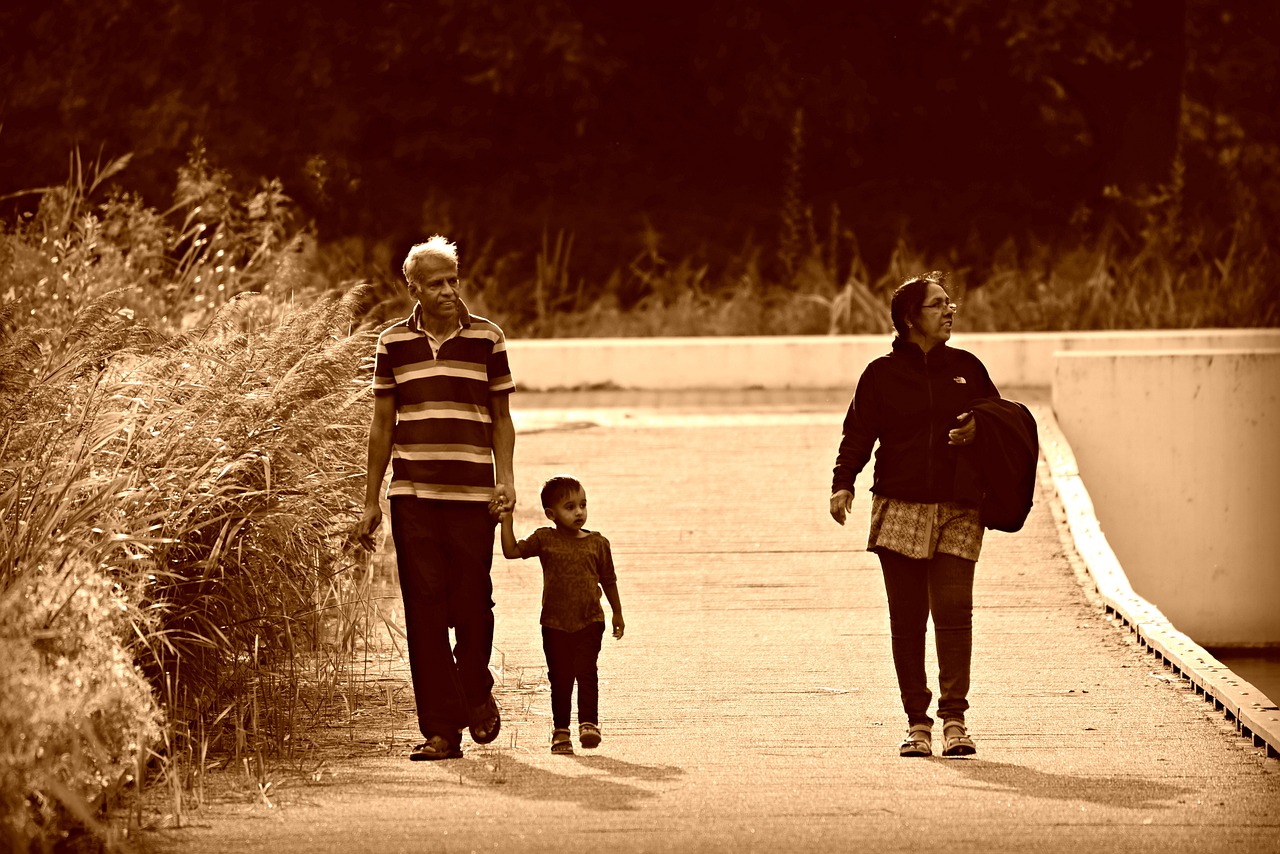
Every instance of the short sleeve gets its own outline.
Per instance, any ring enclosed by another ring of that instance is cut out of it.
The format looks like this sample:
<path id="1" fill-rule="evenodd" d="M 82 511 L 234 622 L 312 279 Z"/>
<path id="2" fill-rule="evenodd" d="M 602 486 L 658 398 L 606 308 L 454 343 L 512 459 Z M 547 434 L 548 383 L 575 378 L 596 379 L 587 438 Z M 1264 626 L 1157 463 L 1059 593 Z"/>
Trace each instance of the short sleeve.
<path id="1" fill-rule="evenodd" d="M 601 551 L 600 564 L 598 568 L 599 583 L 602 585 L 616 584 L 616 572 L 612 557 L 610 544 L 607 538 L 600 534 L 601 546 Z"/>
<path id="2" fill-rule="evenodd" d="M 509 365 L 505 337 L 501 329 L 492 324 L 493 331 L 496 337 L 491 348 L 487 361 L 488 387 L 490 394 L 510 393 L 516 389 Z"/>
<path id="3" fill-rule="evenodd" d="M 522 559 L 527 559 L 538 556 L 542 553 L 542 538 L 544 529 L 540 528 L 530 534 L 529 537 L 517 541 L 517 548 Z"/>
<path id="4" fill-rule="evenodd" d="M 379 335 L 375 356 L 372 389 L 375 395 L 395 393 L 396 389 L 396 379 L 392 368 L 390 356 L 382 335 Z"/>

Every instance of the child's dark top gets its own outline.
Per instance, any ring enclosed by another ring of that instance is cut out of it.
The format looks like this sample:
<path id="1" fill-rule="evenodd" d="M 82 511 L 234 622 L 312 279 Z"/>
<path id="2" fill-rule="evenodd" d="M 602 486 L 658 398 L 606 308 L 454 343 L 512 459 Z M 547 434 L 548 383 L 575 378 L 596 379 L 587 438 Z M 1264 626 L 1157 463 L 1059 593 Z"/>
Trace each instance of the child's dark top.
<path id="1" fill-rule="evenodd" d="M 562 533 L 552 527 L 541 527 L 517 543 L 521 558 L 539 557 L 543 570 L 544 586 L 540 622 L 542 626 L 568 632 L 574 632 L 605 619 L 601 602 L 601 585 L 616 584 L 616 575 L 609 542 L 602 534 L 592 531 L 582 538 Z"/>

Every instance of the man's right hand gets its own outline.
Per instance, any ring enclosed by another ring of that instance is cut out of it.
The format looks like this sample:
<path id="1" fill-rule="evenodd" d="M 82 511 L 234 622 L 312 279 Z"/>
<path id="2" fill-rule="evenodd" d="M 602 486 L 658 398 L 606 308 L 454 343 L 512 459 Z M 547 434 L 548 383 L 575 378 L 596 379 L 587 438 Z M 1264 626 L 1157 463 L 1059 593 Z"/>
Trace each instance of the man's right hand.
<path id="1" fill-rule="evenodd" d="M 361 547 L 370 551 L 376 550 L 373 536 L 380 524 L 383 515 L 379 504 L 366 505 L 360 518 L 356 523 L 351 532 L 351 539 Z"/>
<path id="2" fill-rule="evenodd" d="M 845 489 L 841 489 L 832 494 L 830 498 L 830 513 L 833 519 L 841 525 L 845 524 L 848 512 L 852 509 L 853 493 L 849 490 Z"/>

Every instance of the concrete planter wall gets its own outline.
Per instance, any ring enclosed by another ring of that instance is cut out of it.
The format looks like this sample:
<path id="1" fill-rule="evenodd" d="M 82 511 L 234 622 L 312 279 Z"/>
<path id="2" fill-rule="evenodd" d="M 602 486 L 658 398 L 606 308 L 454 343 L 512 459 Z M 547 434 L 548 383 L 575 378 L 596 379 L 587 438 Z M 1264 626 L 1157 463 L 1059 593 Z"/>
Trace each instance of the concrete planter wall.
<path id="1" fill-rule="evenodd" d="M 1252 350 L 1059 353 L 1054 362 L 1053 410 L 1069 442 L 1104 532 L 1136 593 L 1155 603 L 1179 629 L 1206 646 L 1280 644 L 1280 552 L 1277 541 L 1280 504 L 1280 349 Z"/>
<path id="2" fill-rule="evenodd" d="M 889 351 L 891 339 L 888 335 L 823 336 L 613 339 L 518 339 L 509 341 L 509 357 L 518 387 L 526 391 L 604 387 L 636 389 L 771 389 L 838 388 L 852 390 L 868 361 Z M 1280 347 L 1280 329 L 1254 330 L 1189 330 L 1104 332 L 955 334 L 952 344 L 976 353 L 984 362 L 998 386 L 1049 386 L 1053 380 L 1053 354 L 1058 351 L 1200 349 Z"/>

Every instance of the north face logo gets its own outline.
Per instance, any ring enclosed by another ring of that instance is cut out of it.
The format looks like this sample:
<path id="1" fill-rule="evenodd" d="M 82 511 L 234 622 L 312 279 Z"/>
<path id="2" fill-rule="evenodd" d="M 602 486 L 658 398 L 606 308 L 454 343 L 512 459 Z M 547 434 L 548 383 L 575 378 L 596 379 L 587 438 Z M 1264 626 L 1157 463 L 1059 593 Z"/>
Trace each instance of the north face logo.
<path id="1" fill-rule="evenodd" d="M 967 384 L 966 379 L 962 376 L 957 376 L 952 379 L 957 383 L 960 384 Z"/>

